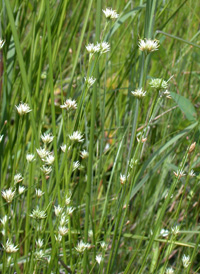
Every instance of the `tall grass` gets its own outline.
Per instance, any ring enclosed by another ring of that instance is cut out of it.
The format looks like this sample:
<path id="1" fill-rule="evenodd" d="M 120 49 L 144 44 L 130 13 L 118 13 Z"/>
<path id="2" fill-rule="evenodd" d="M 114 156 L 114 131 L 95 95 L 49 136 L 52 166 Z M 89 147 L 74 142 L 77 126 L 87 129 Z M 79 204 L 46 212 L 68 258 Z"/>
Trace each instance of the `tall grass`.
<path id="1" fill-rule="evenodd" d="M 0 208 L 1 230 L 0 273 L 137 273 L 200 273 L 199 257 L 200 238 L 199 227 L 199 125 L 198 121 L 199 109 L 198 95 L 199 67 L 199 8 L 198 1 L 184 0 L 118 1 L 46 1 L 2 1 L 0 3 L 1 15 L 0 35 L 5 42 L 1 49 L 0 70 L 1 75 L 0 88 L 1 103 L 0 114 L 0 171 L 1 189 Z M 144 38 L 158 41 L 158 50 L 148 53 L 139 49 L 138 43 Z M 96 44 L 107 42 L 111 48 L 105 52 L 89 53 L 87 48 L 90 43 Z M 110 6 L 120 15 L 116 19 L 108 20 L 103 11 Z M 20 103 L 26 103 L 32 110 L 21 116 L 17 109 Z M 138 90 L 145 92 L 144 97 L 134 96 Z M 91 76 L 95 82 L 90 84 Z"/>

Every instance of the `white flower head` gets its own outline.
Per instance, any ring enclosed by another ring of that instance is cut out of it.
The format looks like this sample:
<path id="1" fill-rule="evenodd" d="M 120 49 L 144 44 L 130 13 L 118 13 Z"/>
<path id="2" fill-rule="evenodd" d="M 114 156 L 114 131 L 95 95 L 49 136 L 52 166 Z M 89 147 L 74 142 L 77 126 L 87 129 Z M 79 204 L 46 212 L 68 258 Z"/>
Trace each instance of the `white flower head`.
<path id="1" fill-rule="evenodd" d="M 83 136 L 79 131 L 74 131 L 71 136 L 70 134 L 69 137 L 71 141 L 82 142 L 84 141 Z"/>
<path id="2" fill-rule="evenodd" d="M 35 189 L 36 195 L 38 198 L 42 197 L 43 194 L 44 196 L 44 191 L 43 193 L 41 189 Z"/>
<path id="3" fill-rule="evenodd" d="M 3 245 L 4 250 L 8 253 L 14 253 L 18 251 L 16 250 L 20 249 L 16 247 L 18 246 L 14 246 L 14 244 L 9 240 L 7 240 L 5 246 Z"/>
<path id="4" fill-rule="evenodd" d="M 33 162 L 35 159 L 35 158 L 34 154 L 27 154 L 26 156 L 26 160 L 29 162 Z"/>
<path id="5" fill-rule="evenodd" d="M 95 83 L 96 79 L 96 77 L 95 79 L 92 75 L 92 77 L 90 77 L 87 79 L 86 77 L 84 78 L 87 86 L 89 88 Z"/>
<path id="6" fill-rule="evenodd" d="M 45 161 L 47 165 L 52 165 L 55 159 L 55 157 L 53 155 L 49 154 L 50 155 L 46 156 Z"/>
<path id="7" fill-rule="evenodd" d="M 41 159 L 43 159 L 49 155 L 51 153 L 49 151 L 44 148 L 38 148 L 40 149 L 36 149 L 37 153 Z"/>
<path id="8" fill-rule="evenodd" d="M 67 227 L 63 226 L 59 226 L 58 231 L 58 233 L 62 236 L 64 236 L 68 233 L 69 229 Z"/>
<path id="9" fill-rule="evenodd" d="M 181 170 L 177 170 L 177 172 L 173 172 L 176 178 L 177 177 L 179 180 L 182 176 L 183 178 L 186 174 Z"/>
<path id="10" fill-rule="evenodd" d="M 40 168 L 42 172 L 46 175 L 50 174 L 52 170 L 51 166 L 47 167 L 44 165 Z"/>
<path id="11" fill-rule="evenodd" d="M 187 256 L 184 254 L 182 258 L 182 262 L 185 269 L 186 268 L 189 266 L 190 262 L 190 256 L 189 255 Z"/>
<path id="12" fill-rule="evenodd" d="M 16 190 L 12 190 L 10 187 L 9 189 L 5 190 L 2 191 L 2 196 L 6 201 L 7 203 L 11 203 L 15 195 Z"/>
<path id="13" fill-rule="evenodd" d="M 158 50 L 158 49 L 160 45 L 159 46 L 159 41 L 155 39 L 154 40 L 150 39 L 146 39 L 146 37 L 144 40 L 142 39 L 139 40 L 139 50 L 143 51 L 147 53 L 148 53 Z"/>
<path id="14" fill-rule="evenodd" d="M 5 41 L 1 39 L 0 40 L 0 49 L 2 49 L 5 43 Z"/>
<path id="15" fill-rule="evenodd" d="M 87 243 L 85 243 L 81 240 L 77 245 L 77 247 L 75 247 L 75 248 L 77 252 L 82 253 L 86 250 L 84 249 L 87 249 L 91 246 Z"/>
<path id="16" fill-rule="evenodd" d="M 21 103 L 17 106 L 15 106 L 19 115 L 21 116 L 26 114 L 30 112 L 31 110 L 29 106 L 27 106 L 29 105 L 25 103 Z"/>
<path id="17" fill-rule="evenodd" d="M 101 42 L 100 45 L 100 53 L 102 54 L 107 52 L 110 51 L 110 44 L 107 42 Z"/>
<path id="18" fill-rule="evenodd" d="M 164 229 L 161 229 L 160 234 L 160 236 L 165 237 L 167 237 L 169 235 L 169 231 Z"/>
<path id="19" fill-rule="evenodd" d="M 61 212 L 62 214 L 63 209 L 59 204 L 58 206 L 54 206 L 55 215 L 58 216 L 60 216 Z"/>
<path id="20" fill-rule="evenodd" d="M 171 268 L 167 268 L 166 270 L 166 274 L 173 274 L 174 272 L 173 268 L 169 267 Z"/>
<path id="21" fill-rule="evenodd" d="M 88 52 L 92 55 L 95 53 L 100 52 L 100 44 L 97 43 L 95 46 L 93 43 L 91 43 L 87 45 L 86 48 Z"/>
<path id="22" fill-rule="evenodd" d="M 179 226 L 175 225 L 177 226 L 175 226 L 171 228 L 171 232 L 175 235 L 177 235 L 178 234 L 180 230 Z"/>
<path id="23" fill-rule="evenodd" d="M 67 111 L 74 110 L 77 108 L 77 104 L 75 100 L 73 100 L 70 98 L 66 100 L 63 105 L 60 105 L 60 108 L 66 109 Z"/>
<path id="24" fill-rule="evenodd" d="M 36 239 L 36 246 L 40 249 L 41 249 L 43 245 L 43 241 L 40 237 L 37 241 Z"/>
<path id="25" fill-rule="evenodd" d="M 97 263 L 100 264 L 103 258 L 101 254 L 97 255 L 95 259 L 96 259 Z"/>
<path id="26" fill-rule="evenodd" d="M 70 204 L 71 200 L 71 195 L 72 197 L 71 191 L 69 194 L 65 196 L 65 204 L 68 205 Z"/>
<path id="27" fill-rule="evenodd" d="M 61 215 L 60 224 L 60 226 L 62 226 L 66 225 L 69 221 L 68 217 L 64 211 Z"/>
<path id="28" fill-rule="evenodd" d="M 54 138 L 55 137 L 51 134 L 44 134 L 40 136 L 42 137 L 41 138 L 43 142 L 43 143 L 48 144 L 52 142 Z"/>
<path id="29" fill-rule="evenodd" d="M 102 249 L 106 250 L 108 247 L 108 246 L 104 241 L 100 243 Z"/>
<path id="30" fill-rule="evenodd" d="M 151 79 L 150 83 L 149 83 L 152 88 L 154 88 L 158 90 L 162 89 L 166 90 L 168 87 L 168 82 L 164 80 L 161 78 L 154 78 L 156 79 Z"/>
<path id="31" fill-rule="evenodd" d="M 15 175 L 14 178 L 14 184 L 16 184 L 20 182 L 24 179 L 20 173 L 19 173 Z"/>
<path id="32" fill-rule="evenodd" d="M 66 149 L 66 144 L 65 144 L 61 146 L 60 145 L 61 150 L 65 153 Z"/>
<path id="33" fill-rule="evenodd" d="M 18 191 L 18 192 L 20 195 L 25 191 L 25 187 L 23 186 L 19 186 Z"/>
<path id="34" fill-rule="evenodd" d="M 129 176 L 129 173 L 127 176 L 125 175 L 120 174 L 120 183 L 123 185 L 127 180 Z"/>
<path id="35" fill-rule="evenodd" d="M 195 177 L 197 175 L 193 172 L 195 171 L 192 169 L 189 174 L 190 177 Z"/>
<path id="36" fill-rule="evenodd" d="M 71 216 L 73 212 L 75 209 L 74 207 L 68 207 L 67 209 L 67 213 L 66 211 L 67 215 Z"/>
<path id="37" fill-rule="evenodd" d="M 117 19 L 119 16 L 116 11 L 111 9 L 112 8 L 106 8 L 106 10 L 102 10 L 105 15 L 105 16 L 108 20 L 113 19 Z"/>
<path id="38" fill-rule="evenodd" d="M 61 242 L 62 238 L 62 237 L 59 233 L 58 236 L 55 236 L 55 239 L 57 242 Z"/>
<path id="39" fill-rule="evenodd" d="M 132 95 L 138 98 L 139 99 L 143 98 L 144 96 L 145 98 L 146 92 L 147 91 L 145 91 L 141 88 L 137 89 L 135 91 L 131 91 Z"/>
<path id="40" fill-rule="evenodd" d="M 86 150 L 84 150 L 80 152 L 80 155 L 82 159 L 84 159 L 88 158 L 89 154 Z"/>
<path id="41" fill-rule="evenodd" d="M 39 209 L 39 208 L 38 206 L 35 210 L 34 209 L 30 215 L 30 217 L 34 218 L 35 219 L 43 219 L 47 217 L 46 213 L 45 212 L 45 211 Z"/>
<path id="42" fill-rule="evenodd" d="M 73 171 L 75 171 L 78 167 L 79 169 L 80 163 L 79 161 L 75 161 L 74 163 L 73 161 Z"/>
<path id="43" fill-rule="evenodd" d="M 4 226 L 5 226 L 8 220 L 8 218 L 6 214 L 2 219 L 0 219 L 1 224 Z"/>
<path id="44" fill-rule="evenodd" d="M 1 143 L 4 135 L 0 135 L 0 143 Z"/>
<path id="45" fill-rule="evenodd" d="M 35 260 L 40 261 L 44 258 L 46 254 L 45 255 L 45 251 L 41 249 L 42 250 L 38 250 L 34 252 Z"/>

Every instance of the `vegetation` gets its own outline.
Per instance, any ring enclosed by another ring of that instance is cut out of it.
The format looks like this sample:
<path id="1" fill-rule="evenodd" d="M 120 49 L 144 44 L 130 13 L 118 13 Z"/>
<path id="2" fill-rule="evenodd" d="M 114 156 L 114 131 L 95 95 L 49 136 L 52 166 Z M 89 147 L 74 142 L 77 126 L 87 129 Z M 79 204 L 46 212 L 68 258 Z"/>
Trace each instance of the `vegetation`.
<path id="1" fill-rule="evenodd" d="M 200 273 L 199 252 L 200 243 L 199 204 L 200 179 L 199 134 L 199 42 L 200 7 L 198 1 L 186 0 L 113 1 L 91 0 L 64 1 L 50 0 L 33 1 L 3 0 L 0 3 L 1 17 L 0 84 L 1 107 L 0 112 L 0 174 L 1 188 L 0 209 L 0 269 L 1 273 L 119 273 L 160 273 Z"/>

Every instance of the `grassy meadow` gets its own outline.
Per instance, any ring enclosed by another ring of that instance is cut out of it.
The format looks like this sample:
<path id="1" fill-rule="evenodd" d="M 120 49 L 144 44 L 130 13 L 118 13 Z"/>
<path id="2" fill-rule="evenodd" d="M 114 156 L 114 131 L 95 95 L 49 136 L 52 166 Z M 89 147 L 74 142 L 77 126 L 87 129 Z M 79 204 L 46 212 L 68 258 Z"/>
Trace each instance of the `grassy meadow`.
<path id="1" fill-rule="evenodd" d="M 0 33 L 0 179 L 1 186 L 0 205 L 0 274 L 18 273 L 33 274 L 73 273 L 96 274 L 179 274 L 200 273 L 200 176 L 199 129 L 200 35 L 200 1 L 188 0 L 115 0 L 39 0 L 1 0 L 0 5 L 1 16 Z"/>

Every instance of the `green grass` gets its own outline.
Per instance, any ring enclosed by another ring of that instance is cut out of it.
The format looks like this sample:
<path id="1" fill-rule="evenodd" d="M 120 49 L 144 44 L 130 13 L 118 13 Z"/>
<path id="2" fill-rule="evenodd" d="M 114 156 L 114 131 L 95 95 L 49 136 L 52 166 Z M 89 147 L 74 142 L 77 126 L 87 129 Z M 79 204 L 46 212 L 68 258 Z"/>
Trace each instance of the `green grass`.
<path id="1" fill-rule="evenodd" d="M 89 0 L 77 1 L 30 1 L 4 0 L 0 2 L 1 18 L 0 34 L 5 43 L 1 51 L 0 69 L 2 67 L 0 90 L 0 135 L 3 135 L 0 145 L 0 172 L 1 192 L 10 189 L 15 190 L 14 197 L 10 203 L 1 196 L 0 201 L 0 273 L 110 273 L 139 274 L 146 273 L 159 274 L 170 273 L 169 268 L 173 269 L 175 273 L 200 273 L 199 253 L 200 241 L 199 210 L 200 173 L 199 142 L 199 34 L 200 8 L 197 1 L 188 0 L 114 1 Z M 45 162 L 44 157 L 40 158 L 36 150 L 41 147 L 49 151 L 55 157 L 50 174 L 45 174 L 41 169 Z M 139 50 L 138 43 L 142 38 L 157 39 L 160 43 L 157 51 L 147 54 Z M 102 54 L 96 53 L 90 58 L 86 48 L 87 44 L 105 41 L 110 44 L 110 51 Z M 160 95 L 160 88 L 156 89 L 151 86 L 151 80 L 157 78 L 167 81 L 171 99 Z M 119 14 L 118 19 L 107 21 L 102 10 L 111 7 Z M 76 101 L 77 109 L 68 111 L 60 107 L 69 97 Z M 21 102 L 27 103 L 32 111 L 23 116 L 19 115 L 16 108 Z M 68 137 L 78 130 L 83 136 L 83 142 L 74 142 Z M 53 141 L 47 145 L 42 142 L 41 135 L 48 133 L 54 136 Z M 146 96 L 139 100 L 131 92 L 140 88 L 146 91 Z M 8 239 L 17 247 L 16 252 L 10 253 L 5 248 Z M 84 252 L 78 252 L 76 248 L 80 240 L 88 244 Z M 39 220 L 32 217 L 37 207 L 45 215 Z M 96 77 L 95 83 L 89 88 L 84 78 Z M 35 161 L 29 163 L 25 158 L 28 153 L 34 154 Z M 182 260 L 184 254 L 189 257 L 189 265 L 184 268 Z M 23 180 L 15 184 L 15 176 L 18 172 L 22 174 Z M 62 207 L 62 214 L 55 216 L 55 208 Z M 186 174 L 180 178 L 174 175 L 181 170 Z M 36 193 L 35 189 L 40 189 L 43 194 L 40 198 Z M 83 150 L 87 151 L 87 157 L 80 157 Z M 77 160 L 81 164 L 74 170 L 74 164 Z M 26 189 L 19 195 L 21 185 Z M 172 233 L 177 225 L 179 233 Z M 100 254 L 102 259 L 99 265 L 97 258 Z M 43 240 L 42 246 L 38 243 L 38 239 Z M 65 153 L 60 147 L 65 144 Z M 194 150 L 189 149 L 196 142 Z M 190 175 L 193 169 L 195 176 Z"/>

